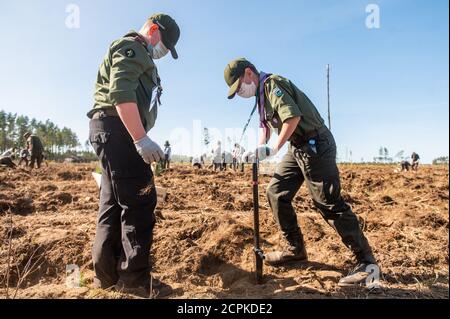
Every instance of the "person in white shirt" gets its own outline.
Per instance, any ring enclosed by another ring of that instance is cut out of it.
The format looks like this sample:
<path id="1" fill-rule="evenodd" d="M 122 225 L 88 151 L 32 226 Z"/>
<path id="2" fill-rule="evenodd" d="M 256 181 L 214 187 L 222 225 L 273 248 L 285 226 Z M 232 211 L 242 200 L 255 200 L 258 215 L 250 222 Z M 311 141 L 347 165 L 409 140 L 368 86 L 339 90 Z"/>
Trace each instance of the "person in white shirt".
<path id="1" fill-rule="evenodd" d="M 16 149 L 15 148 L 11 148 L 7 150 L 0 155 L 1 158 L 8 157 L 12 158 L 13 159 L 15 155 L 16 151 Z"/>
<path id="2" fill-rule="evenodd" d="M 235 172 L 240 163 L 241 165 L 241 172 L 245 171 L 244 170 L 244 162 L 242 159 L 242 155 L 244 154 L 245 150 L 244 148 L 237 143 L 235 143 L 234 148 L 232 152 L 233 160 L 233 168 Z"/>
<path id="3" fill-rule="evenodd" d="M 218 141 L 215 147 L 212 151 L 213 157 L 213 161 L 214 171 L 218 170 L 216 169 L 222 170 L 222 158 L 221 143 L 222 142 Z"/>

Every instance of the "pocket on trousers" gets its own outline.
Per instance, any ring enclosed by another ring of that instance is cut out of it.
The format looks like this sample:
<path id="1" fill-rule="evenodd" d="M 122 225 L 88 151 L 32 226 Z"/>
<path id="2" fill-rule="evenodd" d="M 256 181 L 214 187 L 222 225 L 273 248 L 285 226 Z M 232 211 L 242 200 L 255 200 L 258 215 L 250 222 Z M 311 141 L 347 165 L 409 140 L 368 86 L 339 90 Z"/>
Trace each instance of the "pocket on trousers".
<path id="1" fill-rule="evenodd" d="M 153 179 L 153 175 L 150 170 L 147 171 L 131 167 L 126 169 L 114 169 L 111 171 L 114 187 L 120 203 L 130 207 L 143 206 L 151 204 L 156 198 L 156 193 Z"/>
<path id="2" fill-rule="evenodd" d="M 104 149 L 105 145 L 108 141 L 110 136 L 110 133 L 106 132 L 94 132 L 96 133 L 91 133 L 89 140 L 97 156 L 100 157 L 101 154 Z"/>

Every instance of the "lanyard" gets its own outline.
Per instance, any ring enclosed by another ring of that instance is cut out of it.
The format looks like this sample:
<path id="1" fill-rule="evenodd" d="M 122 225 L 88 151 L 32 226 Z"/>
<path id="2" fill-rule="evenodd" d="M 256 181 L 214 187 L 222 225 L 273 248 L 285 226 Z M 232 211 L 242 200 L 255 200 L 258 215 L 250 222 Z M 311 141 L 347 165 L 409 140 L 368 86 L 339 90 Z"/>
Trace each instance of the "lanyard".
<path id="1" fill-rule="evenodd" d="M 155 90 L 156 94 L 154 98 L 150 102 L 149 108 L 149 112 L 153 109 L 157 109 L 157 107 L 161 105 L 161 97 L 163 89 L 162 90 L 161 82 L 159 78 L 159 76 L 157 76 L 157 82 L 158 82 Z M 148 53 L 148 51 L 145 39 L 140 34 L 136 34 L 134 38 L 134 40 L 142 44 L 146 50 Z M 140 78 L 139 77 L 139 81 L 145 92 L 149 98 L 150 99 L 152 98 L 153 92 L 148 93 L 146 88 L 142 82 Z"/>
<path id="2" fill-rule="evenodd" d="M 264 84 L 271 74 L 267 74 L 261 71 L 259 82 L 259 98 L 256 94 L 255 104 L 247 121 L 244 127 L 240 140 L 239 144 L 241 144 L 243 138 L 253 116 L 255 112 L 259 105 L 258 111 L 260 116 L 260 127 L 263 128 L 266 138 L 268 137 L 269 129 L 266 118 L 265 113 L 266 115 L 265 108 L 265 99 Z"/>
<path id="3" fill-rule="evenodd" d="M 257 96 L 257 103 L 259 102 L 260 127 L 261 128 L 262 128 L 265 135 L 266 139 L 267 140 L 270 130 L 267 121 L 266 117 L 265 102 L 265 90 L 264 85 L 267 80 L 271 75 L 272 74 L 267 74 L 263 72 L 262 71 L 260 75 L 259 92 L 259 100 Z"/>

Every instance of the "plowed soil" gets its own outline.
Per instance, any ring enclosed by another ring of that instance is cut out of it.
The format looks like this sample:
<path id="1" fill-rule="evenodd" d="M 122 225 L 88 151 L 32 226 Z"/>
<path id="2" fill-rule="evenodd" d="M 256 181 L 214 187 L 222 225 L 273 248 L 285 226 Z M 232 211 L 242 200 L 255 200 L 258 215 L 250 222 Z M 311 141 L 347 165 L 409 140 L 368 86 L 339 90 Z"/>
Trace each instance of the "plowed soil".
<path id="1" fill-rule="evenodd" d="M 341 242 L 338 236 L 316 211 L 305 187 L 300 190 L 294 201 L 307 246 L 310 262 L 275 268 L 264 267 L 264 284 L 255 285 L 253 275 L 253 219 L 250 166 L 242 173 L 196 170 L 187 165 L 179 165 L 156 177 L 156 185 L 166 189 L 168 194 L 165 202 L 159 202 L 156 213 L 158 218 L 152 252 L 155 275 L 174 287 L 172 298 L 431 298 L 448 298 L 449 280 L 449 182 L 448 167 L 436 166 L 421 166 L 418 172 L 395 173 L 395 166 L 373 165 L 345 165 L 340 167 L 344 197 L 360 218 L 362 226 L 373 248 L 382 270 L 381 290 L 374 294 L 363 288 L 346 289 L 338 287 L 337 282 L 355 265 L 351 253 Z M 98 203 L 98 189 L 91 174 L 97 164 L 60 164 L 50 163 L 49 167 L 31 172 L 22 168 L 15 170 L 0 168 L 0 298 L 128 298 L 118 293 L 89 288 L 93 277 L 91 254 Z M 282 240 L 265 198 L 265 188 L 271 177 L 264 175 L 261 179 L 260 193 L 261 235 L 264 250 L 269 251 L 281 245 Z M 81 271 L 81 288 L 67 286 L 66 265 L 78 265 Z"/>

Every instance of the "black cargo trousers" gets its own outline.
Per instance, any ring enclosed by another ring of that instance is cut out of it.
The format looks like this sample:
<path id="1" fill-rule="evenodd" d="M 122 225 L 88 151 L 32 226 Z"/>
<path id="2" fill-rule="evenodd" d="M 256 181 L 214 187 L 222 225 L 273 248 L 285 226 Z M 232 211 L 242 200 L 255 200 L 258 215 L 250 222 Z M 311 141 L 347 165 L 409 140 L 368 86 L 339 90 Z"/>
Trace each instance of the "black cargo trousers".
<path id="1" fill-rule="evenodd" d="M 141 287 L 149 284 L 151 266 L 149 258 L 155 221 L 154 211 L 157 203 L 157 197 L 150 165 L 146 164 L 137 152 L 131 137 L 119 117 L 108 117 L 100 114 L 100 118 L 90 120 L 90 132 L 89 139 L 100 161 L 102 169 L 102 174 L 99 209 L 96 231 L 92 254 L 96 278 L 103 288 L 108 288 L 120 282 L 123 286 L 131 288 Z"/>
<path id="2" fill-rule="evenodd" d="M 360 227 L 357 217 L 341 196 L 340 176 L 336 162 L 336 144 L 330 131 L 327 129 L 316 137 L 316 150 L 312 149 L 308 143 L 296 146 L 289 145 L 288 151 L 279 165 L 267 189 L 267 197 L 275 218 L 286 238 L 296 237 L 301 231 L 298 225 L 296 213 L 291 202 L 301 186 L 305 181 L 315 205 L 319 210 L 323 218 L 335 229 L 342 239 L 343 243 L 352 250 L 359 262 L 375 263 L 371 248 Z"/>

